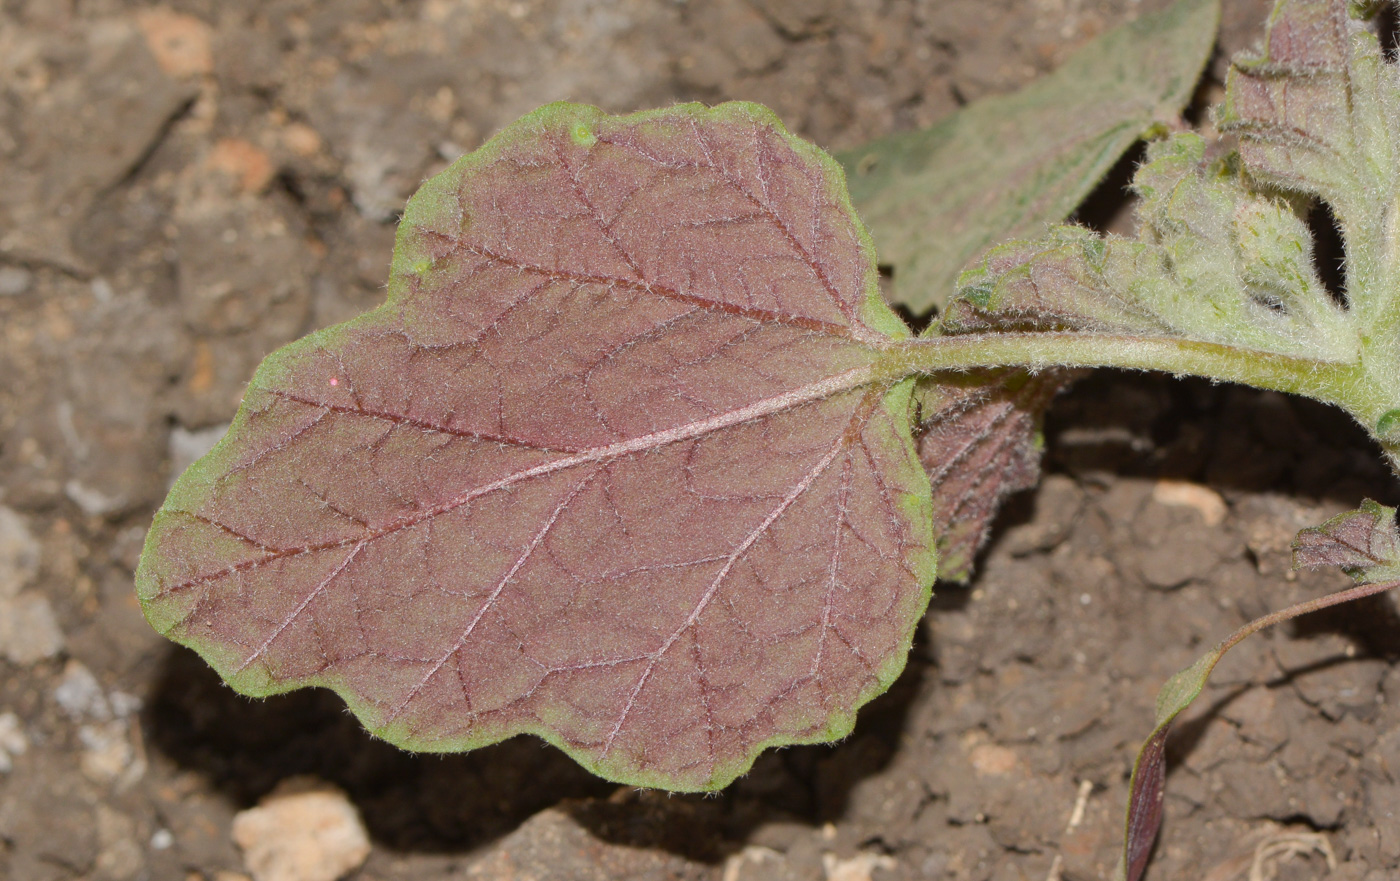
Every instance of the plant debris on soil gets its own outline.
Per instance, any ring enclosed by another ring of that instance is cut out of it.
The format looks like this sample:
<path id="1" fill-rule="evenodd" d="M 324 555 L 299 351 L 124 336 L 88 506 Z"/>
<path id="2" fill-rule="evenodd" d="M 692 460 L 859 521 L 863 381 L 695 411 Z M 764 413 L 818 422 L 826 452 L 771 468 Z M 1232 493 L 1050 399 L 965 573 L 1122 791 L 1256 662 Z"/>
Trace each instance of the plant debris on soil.
<path id="1" fill-rule="evenodd" d="M 1341 572 L 1291 573 L 1291 536 L 1368 497 L 1396 505 L 1400 490 L 1360 431 L 1337 411 L 1275 394 L 1139 374 L 1101 373 L 1080 382 L 1050 410 L 1046 480 L 1009 506 L 970 586 L 940 585 L 903 678 L 865 711 L 845 743 L 772 752 L 718 797 L 670 796 L 607 785 L 531 737 L 459 756 L 409 755 L 370 738 L 329 693 L 308 691 L 253 703 L 230 692 L 198 658 L 153 634 L 132 595 L 132 572 L 151 516 L 174 476 L 220 437 L 258 360 L 281 343 L 374 306 L 383 296 L 396 215 L 418 183 L 522 113 L 553 99 L 588 101 L 615 113 L 684 100 L 752 99 L 771 105 L 793 130 L 832 149 L 934 121 L 968 100 L 1020 86 L 1108 27 L 1166 4 L 1160 0 L 618 0 L 265 0 L 256 3 L 3 0 L 0 4 L 0 634 L 0 877 L 17 881 L 176 879 L 661 879 L 846 881 L 1106 878 L 1117 858 L 1128 775 L 1159 685 L 1244 620 L 1349 583 Z M 1150 878 L 1379 881 L 1400 876 L 1400 614 L 1381 596 L 1253 638 L 1234 650 L 1171 740 L 1166 823 Z M 1197 104 L 1215 100 L 1227 57 L 1258 39 L 1268 0 L 1227 0 L 1221 45 Z M 1096 199 L 1113 206 L 1124 181 L 1108 181 Z M 1121 217 L 1096 205 L 1083 218 Z"/>

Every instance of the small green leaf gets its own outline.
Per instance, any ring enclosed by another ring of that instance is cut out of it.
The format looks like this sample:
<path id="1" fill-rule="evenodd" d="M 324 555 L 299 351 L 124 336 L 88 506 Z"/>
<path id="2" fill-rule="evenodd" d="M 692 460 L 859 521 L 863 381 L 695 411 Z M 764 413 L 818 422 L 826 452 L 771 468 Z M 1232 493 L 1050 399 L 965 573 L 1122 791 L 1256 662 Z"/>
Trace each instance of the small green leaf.
<path id="1" fill-rule="evenodd" d="M 1165 747 L 1171 724 L 1190 705 L 1203 689 L 1212 671 L 1229 646 L 1223 643 L 1187 668 L 1173 675 L 1162 687 L 1157 695 L 1155 727 L 1138 754 L 1131 777 L 1124 847 L 1115 875 L 1115 881 L 1139 881 L 1143 874 L 1161 823 L 1165 782 Z"/>
<path id="2" fill-rule="evenodd" d="M 959 270 L 996 241 L 1034 234 L 1069 215 L 1122 155 L 1137 140 L 1164 121 L 1174 121 L 1189 99 L 1214 42 L 1219 16 L 1219 0 L 1180 0 L 1168 8 L 1106 33 L 1080 50 L 1056 71 L 1014 94 L 976 102 L 929 129 L 889 137 L 837 156 L 846 168 L 853 201 L 875 236 L 883 262 L 894 265 L 894 300 L 919 313 L 947 303 Z"/>
<path id="3" fill-rule="evenodd" d="M 1369 597 L 1400 587 L 1400 581 L 1366 582 L 1351 588 L 1301 602 L 1287 608 L 1255 619 L 1242 626 L 1187 668 L 1173 675 L 1157 694 L 1155 727 L 1138 754 L 1130 781 L 1124 843 L 1113 881 L 1140 881 L 1161 825 L 1165 778 L 1165 747 L 1171 724 L 1200 695 L 1216 665 L 1231 648 L 1260 630 L 1319 610 Z M 1389 512 L 1393 518 L 1393 509 L 1380 509 Z M 1377 510 L 1381 506 L 1367 503 Z"/>

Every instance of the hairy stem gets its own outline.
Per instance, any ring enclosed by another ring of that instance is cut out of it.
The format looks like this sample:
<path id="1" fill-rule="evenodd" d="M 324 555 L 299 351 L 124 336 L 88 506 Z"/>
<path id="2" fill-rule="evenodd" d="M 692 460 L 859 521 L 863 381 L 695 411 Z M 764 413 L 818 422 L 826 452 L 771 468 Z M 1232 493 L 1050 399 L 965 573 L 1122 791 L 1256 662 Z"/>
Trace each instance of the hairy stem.
<path id="1" fill-rule="evenodd" d="M 1035 369 L 1054 367 L 1111 367 L 1162 371 L 1177 375 L 1192 375 L 1301 395 L 1340 406 L 1369 426 L 1374 424 L 1377 393 L 1359 364 L 1320 360 L 1252 350 L 1209 342 L 1126 335 L 1065 332 L 1057 333 L 996 333 L 916 338 L 893 346 L 875 367 L 876 374 L 890 378 L 980 367 L 1023 366 Z"/>

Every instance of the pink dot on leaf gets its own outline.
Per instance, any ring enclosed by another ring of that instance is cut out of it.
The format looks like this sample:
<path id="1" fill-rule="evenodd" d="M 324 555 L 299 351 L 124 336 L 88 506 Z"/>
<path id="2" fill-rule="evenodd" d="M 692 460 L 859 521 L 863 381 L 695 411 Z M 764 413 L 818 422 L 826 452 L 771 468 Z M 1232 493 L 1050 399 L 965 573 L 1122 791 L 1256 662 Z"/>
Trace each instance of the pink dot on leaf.
<path id="1" fill-rule="evenodd" d="M 329 380 L 329 384 L 333 387 L 338 386 L 339 382 L 338 377 L 331 377 Z"/>

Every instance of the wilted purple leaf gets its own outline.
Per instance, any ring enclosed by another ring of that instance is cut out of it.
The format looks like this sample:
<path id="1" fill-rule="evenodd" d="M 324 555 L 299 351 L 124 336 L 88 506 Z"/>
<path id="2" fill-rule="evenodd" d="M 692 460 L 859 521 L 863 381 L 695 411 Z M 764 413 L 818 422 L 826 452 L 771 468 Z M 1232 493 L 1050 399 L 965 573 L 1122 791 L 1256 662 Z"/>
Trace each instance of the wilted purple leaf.
<path id="1" fill-rule="evenodd" d="M 1171 724 L 1200 694 L 1216 664 L 1236 641 L 1227 640 L 1200 658 L 1191 666 L 1173 675 L 1160 689 L 1156 701 L 1156 717 L 1154 729 L 1141 748 L 1135 761 L 1131 779 L 1123 850 L 1115 875 L 1115 881 L 1140 881 L 1162 822 L 1165 779 L 1165 747 Z"/>
<path id="2" fill-rule="evenodd" d="M 1360 582 L 1379 582 L 1400 579 L 1400 532 L 1396 523 L 1396 509 L 1384 506 L 1371 500 L 1364 500 L 1359 509 L 1335 516 L 1319 526 L 1301 530 L 1293 541 L 1293 563 L 1296 568 L 1316 568 L 1324 566 L 1338 566 Z"/>
<path id="3" fill-rule="evenodd" d="M 976 101 L 931 128 L 891 136 L 839 155 L 849 176 L 853 200 L 878 241 L 882 260 L 894 266 L 893 299 L 919 313 L 949 301 L 959 271 L 994 243 L 1035 234 L 1070 215 L 1131 145 L 1153 128 L 1175 121 L 1188 101 L 1213 46 L 1220 15 L 1218 0 L 1180 0 L 1171 6 L 1109 31 L 1080 49 L 1057 70 L 1013 94 Z"/>
<path id="4" fill-rule="evenodd" d="M 687 790 L 719 788 L 744 771 L 764 746 L 829 740 L 849 732 L 857 708 L 885 689 L 899 672 L 934 576 L 928 488 L 910 433 L 912 381 L 880 380 L 871 366 L 905 329 L 879 298 L 871 244 L 845 198 L 838 166 L 755 105 L 729 104 L 710 110 L 694 104 L 614 119 L 593 108 L 556 104 L 533 113 L 422 187 L 400 225 L 387 305 L 274 352 L 256 374 L 229 437 L 178 481 L 151 531 L 138 575 L 138 593 L 155 628 L 200 652 L 238 690 L 260 696 L 311 684 L 334 688 L 375 733 L 413 750 L 462 751 L 528 731 L 557 744 L 593 771 L 615 780 Z"/>
<path id="5" fill-rule="evenodd" d="M 1007 369 L 940 375 L 920 389 L 921 421 L 918 450 L 933 487 L 933 526 L 937 541 L 940 578 L 965 581 L 970 576 L 976 553 L 984 543 L 997 510 L 1010 494 L 1037 485 L 1044 445 L 1040 433 L 1044 413 L 1053 398 L 1076 377 L 1074 371 L 1054 370 L 1031 374 L 1023 370 Z"/>

